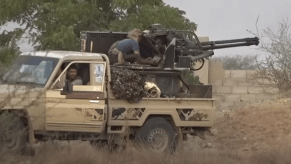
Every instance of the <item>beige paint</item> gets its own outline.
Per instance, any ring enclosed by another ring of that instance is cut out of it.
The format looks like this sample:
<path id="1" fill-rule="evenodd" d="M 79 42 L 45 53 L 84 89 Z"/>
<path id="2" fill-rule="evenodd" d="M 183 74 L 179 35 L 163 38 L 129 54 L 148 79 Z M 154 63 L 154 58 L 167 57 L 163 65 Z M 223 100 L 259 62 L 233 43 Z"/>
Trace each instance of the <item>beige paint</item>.
<path id="1" fill-rule="evenodd" d="M 134 127 L 143 125 L 149 115 L 168 115 L 172 117 L 175 125 L 178 127 L 209 127 L 213 126 L 215 118 L 215 99 L 181 98 L 143 98 L 141 102 L 137 103 L 129 103 L 124 100 L 118 100 L 113 97 L 109 82 L 111 77 L 108 57 L 103 54 L 96 54 L 79 52 L 79 54 L 76 52 L 61 52 L 60 55 L 57 51 L 45 55 L 50 56 L 59 57 L 60 60 L 44 88 L 40 91 L 45 91 L 42 98 L 35 104 L 28 108 L 25 105 L 36 97 L 36 93 L 34 93 L 29 96 L 30 100 L 19 103 L 20 99 L 14 99 L 11 104 L 3 109 L 12 109 L 13 104 L 15 110 L 24 110 L 28 109 L 29 118 L 31 122 L 31 133 L 36 130 L 53 131 L 89 132 L 101 133 L 106 131 L 112 133 L 117 133 L 105 128 L 106 123 L 108 127 L 113 126 Z M 74 89 L 84 91 L 91 91 L 102 90 L 106 97 L 108 94 L 108 104 L 105 104 L 105 100 L 96 100 L 92 101 L 88 99 L 67 99 L 65 95 L 61 95 L 60 93 L 62 89 L 54 89 L 54 85 L 60 85 L 58 83 L 70 65 L 68 65 L 62 73 L 58 74 L 59 68 L 64 61 L 71 61 L 73 63 L 91 63 L 90 76 L 91 77 L 90 84 L 83 86 L 74 86 Z M 131 108 L 146 108 L 143 114 L 139 119 L 133 120 L 115 120 L 111 117 L 113 109 L 118 107 Z M 101 84 L 94 81 L 95 76 L 93 66 L 95 64 L 103 63 L 105 67 L 103 79 Z M 192 120 L 188 118 L 200 115 L 202 115 L 201 120 Z M 4 98 L 7 91 L 1 89 L 1 98 Z M 179 117 L 177 109 L 182 109 L 185 120 L 181 114 Z M 103 110 L 103 114 L 98 113 L 97 110 Z M 190 109 L 187 114 L 186 109 Z M 109 80 L 106 84 L 105 79 Z M 43 117 L 36 117 L 40 115 Z"/>
<path id="2" fill-rule="evenodd" d="M 215 103 L 214 99 L 201 99 L 181 98 L 177 99 L 159 98 L 145 98 L 138 103 L 129 103 L 123 100 L 111 99 L 109 101 L 109 110 L 108 125 L 113 126 L 113 125 L 118 126 L 118 125 L 131 126 L 142 126 L 149 115 L 170 115 L 173 119 L 176 126 L 198 127 L 203 126 L 212 127 L 215 119 Z M 119 107 L 130 108 L 145 108 L 145 111 L 142 115 L 138 120 L 116 120 L 112 118 L 112 108 L 121 108 Z M 178 117 L 177 109 L 193 109 L 196 111 L 208 114 L 207 119 L 200 121 L 183 121 Z"/>
<path id="3" fill-rule="evenodd" d="M 45 126 L 45 130 L 56 131 L 63 131 L 86 132 L 92 132 L 101 133 L 104 129 L 105 120 L 104 119 L 105 100 L 76 99 L 69 99 L 64 95 L 60 95 L 61 91 L 57 90 L 49 89 L 46 93 L 46 109 Z M 73 86 L 73 91 L 81 91 L 94 92 L 99 91 L 103 92 L 104 80 L 105 79 L 106 63 L 102 60 L 96 59 L 94 62 L 90 61 L 85 61 L 81 63 L 90 63 L 90 83 L 87 85 L 77 85 Z M 101 77 L 102 81 L 96 83 L 95 65 L 97 64 L 103 66 L 103 72 Z M 60 76 L 65 73 L 70 66 L 70 63 L 64 70 Z M 102 110 L 102 116 L 95 110 Z M 81 61 L 74 61 L 74 63 L 78 63 Z"/>
<path id="4" fill-rule="evenodd" d="M 209 81 L 208 80 L 209 84 L 213 84 L 220 80 L 221 78 L 222 80 L 225 76 L 225 71 L 223 67 L 223 63 L 219 61 L 215 61 L 211 60 L 209 62 L 209 79 L 208 77 Z"/>

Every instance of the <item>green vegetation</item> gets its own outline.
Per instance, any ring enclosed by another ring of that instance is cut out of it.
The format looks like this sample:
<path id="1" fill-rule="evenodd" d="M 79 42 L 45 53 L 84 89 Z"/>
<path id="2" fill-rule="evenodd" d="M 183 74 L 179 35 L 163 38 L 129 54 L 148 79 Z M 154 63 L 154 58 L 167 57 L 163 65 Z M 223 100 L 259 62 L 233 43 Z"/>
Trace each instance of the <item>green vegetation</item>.
<path id="1" fill-rule="evenodd" d="M 128 31 L 134 28 L 138 28 L 142 30 L 149 29 L 150 24 L 159 23 L 166 28 L 195 31 L 197 27 L 195 23 L 184 17 L 185 12 L 173 7 L 168 6 L 161 0 L 149 0 L 145 1 L 137 0 L 27 0 L 23 1 L 15 0 L 4 0 L 0 2 L 0 27 L 10 22 L 19 23 L 23 28 L 18 28 L 13 31 L 0 33 L 0 62 L 5 63 L 7 66 L 10 62 L 19 52 L 18 48 L 15 44 L 24 33 L 29 38 L 29 42 L 33 45 L 36 50 L 80 50 L 80 31 L 86 30 L 101 31 Z"/>
<path id="2" fill-rule="evenodd" d="M 20 54 L 19 48 L 16 43 L 16 40 L 20 39 L 22 34 L 21 30 L 17 29 L 13 32 L 9 32 L 5 31 L 4 30 L 2 34 L 0 34 L 0 67 L 3 67 L 8 66 L 15 57 Z"/>
<path id="3" fill-rule="evenodd" d="M 9 22 L 14 22 L 24 26 L 22 28 L 16 30 L 11 33 L 25 33 L 29 36 L 30 41 L 37 50 L 80 50 L 80 45 L 79 41 L 80 35 L 80 31 L 85 30 L 96 30 L 101 31 L 105 30 L 124 31 L 128 31 L 134 28 L 139 28 L 142 30 L 148 29 L 151 24 L 156 23 L 161 23 L 164 27 L 169 28 L 188 30 L 194 31 L 196 29 L 197 25 L 183 16 L 185 12 L 173 7 L 167 6 L 163 2 L 162 0 L 149 0 L 145 1 L 131 0 L 27 0 L 23 1 L 15 0 L 4 0 L 0 2 L 0 27 Z"/>
<path id="4" fill-rule="evenodd" d="M 198 76 L 194 76 L 193 73 L 193 71 L 187 70 L 183 70 L 182 73 L 183 77 L 186 79 L 189 84 L 201 84 L 201 83 Z"/>

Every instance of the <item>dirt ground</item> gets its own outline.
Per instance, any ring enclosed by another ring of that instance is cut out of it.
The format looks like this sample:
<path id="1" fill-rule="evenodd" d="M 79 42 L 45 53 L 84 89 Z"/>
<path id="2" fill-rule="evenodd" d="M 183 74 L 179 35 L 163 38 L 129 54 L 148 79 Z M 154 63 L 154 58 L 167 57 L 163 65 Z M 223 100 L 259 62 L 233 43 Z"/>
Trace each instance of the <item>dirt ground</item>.
<path id="1" fill-rule="evenodd" d="M 184 152 L 183 150 L 174 154 L 163 154 L 151 153 L 146 151 L 142 152 L 138 151 L 132 147 L 123 151 L 115 152 L 111 152 L 94 148 L 87 142 L 82 143 L 75 141 L 71 143 L 67 142 L 63 145 L 50 143 L 39 147 L 36 156 L 25 156 L 0 154 L 0 163 L 42 164 L 80 164 L 84 163 L 88 164 L 103 163 L 158 163 L 215 163 L 219 164 L 232 163 L 244 164 L 242 163 L 255 164 L 260 164 L 291 163 L 291 159 L 290 155 L 291 149 L 291 132 L 291 99 L 279 99 L 277 100 L 267 101 L 249 105 L 235 110 L 224 111 L 221 116 L 217 118 L 215 125 L 212 129 L 214 136 L 206 136 L 207 140 L 202 140 L 197 137 L 188 136 L 189 140 L 184 142 Z"/>
<path id="2" fill-rule="evenodd" d="M 252 155 L 254 152 L 265 151 L 271 148 L 275 145 L 278 145 L 290 142 L 291 140 L 291 99 L 285 99 L 271 100 L 263 102 L 255 103 L 239 109 L 224 111 L 222 116 L 218 117 L 212 131 L 215 136 L 207 136 L 207 140 L 202 140 L 197 137 L 190 137 L 190 140 L 184 143 L 186 145 L 186 149 L 191 150 L 195 150 L 203 148 L 209 151 L 213 151 L 230 150 L 239 154 Z"/>

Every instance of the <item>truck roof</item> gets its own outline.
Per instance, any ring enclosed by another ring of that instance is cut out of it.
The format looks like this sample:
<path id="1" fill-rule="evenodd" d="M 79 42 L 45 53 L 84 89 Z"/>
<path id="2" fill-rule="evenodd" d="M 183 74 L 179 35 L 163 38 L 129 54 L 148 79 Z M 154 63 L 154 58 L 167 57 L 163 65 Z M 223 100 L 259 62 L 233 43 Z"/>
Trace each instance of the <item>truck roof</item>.
<path id="1" fill-rule="evenodd" d="M 57 58 L 61 59 L 67 57 L 65 58 L 76 57 L 93 57 L 91 56 L 96 57 L 102 59 L 102 55 L 99 53 L 84 52 L 78 51 L 32 51 L 30 52 L 24 52 L 19 55 L 22 56 L 33 56 L 48 57 Z"/>

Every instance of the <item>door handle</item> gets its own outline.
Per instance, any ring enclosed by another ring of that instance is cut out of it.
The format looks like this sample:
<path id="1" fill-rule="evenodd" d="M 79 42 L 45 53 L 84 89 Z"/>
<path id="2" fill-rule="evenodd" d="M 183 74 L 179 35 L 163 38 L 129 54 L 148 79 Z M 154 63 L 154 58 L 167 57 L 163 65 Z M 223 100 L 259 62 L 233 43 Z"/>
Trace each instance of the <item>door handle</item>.
<path id="1" fill-rule="evenodd" d="M 99 101 L 94 100 L 90 100 L 90 103 L 99 103 Z"/>

